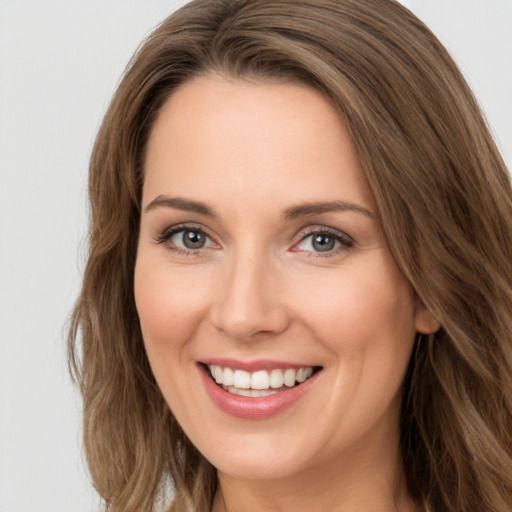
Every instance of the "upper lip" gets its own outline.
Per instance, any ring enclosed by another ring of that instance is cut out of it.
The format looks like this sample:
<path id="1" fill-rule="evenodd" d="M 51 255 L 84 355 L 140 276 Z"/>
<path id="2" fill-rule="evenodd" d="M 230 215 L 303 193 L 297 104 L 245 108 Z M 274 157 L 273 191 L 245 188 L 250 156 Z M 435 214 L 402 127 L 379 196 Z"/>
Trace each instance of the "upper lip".
<path id="1" fill-rule="evenodd" d="M 246 361 L 224 358 L 208 358 L 200 361 L 199 362 L 206 365 L 212 365 L 251 372 L 262 370 L 284 369 L 291 368 L 295 369 L 313 367 L 318 367 L 319 365 L 304 363 L 294 363 L 290 362 L 266 359 L 261 359 Z"/>

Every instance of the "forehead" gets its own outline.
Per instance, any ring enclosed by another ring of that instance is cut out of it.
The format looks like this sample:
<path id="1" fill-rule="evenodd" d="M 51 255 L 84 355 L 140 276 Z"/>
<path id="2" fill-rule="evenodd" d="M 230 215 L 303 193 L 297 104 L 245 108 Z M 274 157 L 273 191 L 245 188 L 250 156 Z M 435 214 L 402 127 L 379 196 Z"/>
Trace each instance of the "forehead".
<path id="1" fill-rule="evenodd" d="M 145 167 L 144 202 L 159 194 L 190 195 L 201 200 L 212 200 L 225 195 L 238 198 L 247 205 L 255 198 L 263 196 L 277 201 L 326 200 L 348 199 L 372 206 L 373 201 L 353 143 L 340 115 L 326 98 L 318 91 L 303 84 L 230 80 L 214 75 L 198 77 L 177 89 L 167 100 L 160 112 L 149 139 Z"/>

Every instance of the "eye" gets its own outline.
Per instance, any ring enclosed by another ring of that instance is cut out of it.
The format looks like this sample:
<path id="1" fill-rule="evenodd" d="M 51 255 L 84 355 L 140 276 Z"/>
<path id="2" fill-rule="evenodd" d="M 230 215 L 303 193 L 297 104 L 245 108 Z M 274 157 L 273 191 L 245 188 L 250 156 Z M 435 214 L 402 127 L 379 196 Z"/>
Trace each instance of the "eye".
<path id="1" fill-rule="evenodd" d="M 212 240 L 202 229 L 191 226 L 175 226 L 168 229 L 156 238 L 156 243 L 165 244 L 169 250 L 187 255 L 195 253 L 203 249 L 207 249 L 216 245 Z"/>
<path id="2" fill-rule="evenodd" d="M 174 233 L 170 238 L 171 242 L 178 247 L 181 247 L 187 249 L 200 249 L 206 247 L 209 239 L 205 233 L 199 230 L 195 229 L 181 229 L 183 230 Z"/>
<path id="3" fill-rule="evenodd" d="M 352 239 L 343 234 L 327 230 L 316 230 L 304 236 L 294 248 L 293 250 L 317 253 L 336 253 L 341 250 L 353 247 L 354 243 Z"/>

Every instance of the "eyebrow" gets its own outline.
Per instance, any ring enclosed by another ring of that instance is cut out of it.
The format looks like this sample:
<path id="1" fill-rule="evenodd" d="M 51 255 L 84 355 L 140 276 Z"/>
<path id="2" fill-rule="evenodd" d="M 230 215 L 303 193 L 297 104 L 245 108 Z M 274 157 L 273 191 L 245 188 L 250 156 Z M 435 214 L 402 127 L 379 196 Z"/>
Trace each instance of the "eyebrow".
<path id="1" fill-rule="evenodd" d="M 176 209 L 190 212 L 194 212 L 209 217 L 216 217 L 214 210 L 204 203 L 179 197 L 170 197 L 159 195 L 148 204 L 144 210 L 146 213 L 159 207 L 164 207 Z"/>
<path id="2" fill-rule="evenodd" d="M 299 205 L 288 208 L 283 213 L 283 218 L 290 220 L 311 215 L 341 211 L 352 211 L 360 213 L 373 219 L 376 218 L 376 214 L 360 205 L 340 200 L 334 201 L 308 203 Z"/>
<path id="3" fill-rule="evenodd" d="M 286 209 L 283 213 L 283 219 L 291 220 L 311 215 L 340 211 L 355 211 L 371 218 L 377 218 L 374 213 L 360 205 L 340 200 L 336 201 L 332 201 L 308 203 L 297 205 Z M 159 195 L 148 204 L 144 211 L 148 212 L 159 207 L 164 207 L 197 213 L 206 216 L 214 218 L 217 216 L 213 209 L 205 203 L 189 199 Z"/>

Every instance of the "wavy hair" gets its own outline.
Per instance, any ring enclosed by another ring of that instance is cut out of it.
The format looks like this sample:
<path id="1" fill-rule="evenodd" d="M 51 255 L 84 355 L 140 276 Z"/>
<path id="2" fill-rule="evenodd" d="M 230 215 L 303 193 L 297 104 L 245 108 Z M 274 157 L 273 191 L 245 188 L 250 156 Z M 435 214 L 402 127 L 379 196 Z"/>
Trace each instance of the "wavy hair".
<path id="1" fill-rule="evenodd" d="M 194 0 L 174 13 L 150 35 L 130 62 L 101 125 L 91 156 L 89 182 L 90 212 L 89 251 L 81 292 L 71 318 L 69 334 L 70 366 L 83 396 L 84 446 L 91 477 L 109 512 L 149 512 L 172 491 L 171 512 L 209 512 L 217 484 L 215 470 L 186 438 L 166 404 L 154 380 L 146 356 L 134 301 L 133 281 L 147 140 L 160 107 L 177 87 L 199 75 L 212 72 L 239 79 L 274 79 L 307 84 L 325 93 L 345 121 L 356 146 L 375 200 L 389 248 L 421 301 L 443 325 L 438 332 L 418 341 L 404 384 L 401 424 L 401 449 L 410 492 L 433 512 L 512 512 L 512 194 L 509 176 L 469 87 L 443 46 L 417 18 L 394 0 Z"/>

